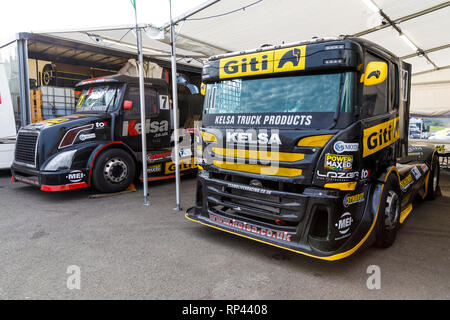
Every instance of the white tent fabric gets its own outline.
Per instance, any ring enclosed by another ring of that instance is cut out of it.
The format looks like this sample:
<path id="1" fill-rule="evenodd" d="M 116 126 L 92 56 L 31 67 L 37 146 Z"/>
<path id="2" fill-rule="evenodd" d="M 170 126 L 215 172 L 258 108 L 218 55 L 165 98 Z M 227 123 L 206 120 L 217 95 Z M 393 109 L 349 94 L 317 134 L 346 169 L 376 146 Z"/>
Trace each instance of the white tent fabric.
<path id="1" fill-rule="evenodd" d="M 388 49 L 412 65 L 412 86 L 411 111 L 417 114 L 441 114 L 450 113 L 449 97 L 450 81 L 450 30 L 450 1 L 428 0 L 346 0 L 345 2 L 332 0 L 311 1 L 281 0 L 209 0 L 206 8 L 192 15 L 186 14 L 174 20 L 183 24 L 177 41 L 179 48 L 195 51 L 195 41 L 218 49 L 213 53 L 218 54 L 224 51 L 237 51 L 259 47 L 264 44 L 277 44 L 293 42 L 310 38 L 346 35 L 360 36 L 379 44 Z M 400 38 L 399 29 L 422 52 L 418 56 L 415 48 Z M 370 2 L 383 12 L 384 16 L 371 10 L 366 2 Z M 393 22 L 398 29 L 393 28 L 387 19 Z M 189 39 L 189 42 L 183 43 L 183 39 Z"/>
<path id="2" fill-rule="evenodd" d="M 444 84 L 419 85 L 415 85 L 411 91 L 411 104 L 410 108 L 411 112 L 418 115 L 431 116 L 450 116 L 450 84 L 442 83 Z"/>
<path id="3" fill-rule="evenodd" d="M 148 61 L 144 61 L 143 68 L 144 73 L 144 77 L 151 78 L 161 78 L 163 69 L 158 65 L 154 63 Z M 119 71 L 118 73 L 120 74 L 137 77 L 139 76 L 139 68 L 138 61 L 133 59 L 130 59 Z"/>
<path id="4" fill-rule="evenodd" d="M 412 64 L 412 111 L 420 109 L 444 110 L 448 108 L 446 90 L 436 86 L 443 83 L 450 83 L 450 1 L 434 0 L 353 0 L 339 1 L 331 0 L 309 1 L 287 0 L 209 0 L 200 6 L 174 19 L 177 23 L 177 37 L 176 41 L 178 62 L 200 67 L 204 59 L 213 55 L 256 48 L 266 44 L 277 44 L 293 42 L 318 37 L 330 37 L 342 35 L 360 36 L 379 44 L 405 60 Z M 132 25 L 85 30 L 49 32 L 45 34 L 136 53 L 136 38 Z M 149 57 L 169 59 L 170 51 L 169 23 L 158 29 L 166 31 L 161 36 L 151 25 L 147 25 L 143 38 L 144 54 Z M 429 101 L 430 92 L 444 96 Z M 401 39 L 399 31 L 408 39 L 410 43 Z M 383 10 L 375 12 L 370 6 Z M 427 83 L 428 87 L 419 86 Z"/>
<path id="5" fill-rule="evenodd" d="M 38 33 L 43 34 L 57 38 L 70 40 L 97 46 L 126 52 L 136 54 L 137 51 L 135 26 L 131 25 L 125 26 L 115 26 L 92 29 L 59 31 L 47 31 Z M 155 29 L 148 25 L 143 25 L 139 27 L 143 27 L 145 32 L 142 33 L 142 44 L 144 57 L 147 57 L 170 61 L 170 54 L 171 52 L 170 43 L 165 43 L 157 40 L 158 36 L 153 33 Z M 201 68 L 202 64 L 198 59 L 203 58 L 204 54 L 199 53 L 195 51 L 181 49 L 177 49 L 177 53 L 178 63 Z"/>

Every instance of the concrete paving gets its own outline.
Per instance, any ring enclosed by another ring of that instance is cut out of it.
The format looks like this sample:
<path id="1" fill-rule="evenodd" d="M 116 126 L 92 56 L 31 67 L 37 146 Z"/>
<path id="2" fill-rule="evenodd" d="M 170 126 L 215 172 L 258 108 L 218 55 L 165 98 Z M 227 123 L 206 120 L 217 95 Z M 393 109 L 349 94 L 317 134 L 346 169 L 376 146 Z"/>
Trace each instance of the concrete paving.
<path id="1" fill-rule="evenodd" d="M 10 181 L 8 171 L 0 174 L 0 299 L 450 299 L 450 174 L 444 172 L 441 177 L 442 196 L 431 202 L 418 202 L 399 232 L 395 245 L 388 249 L 370 248 L 338 262 L 328 262 L 317 260 L 199 225 L 186 220 L 183 212 L 174 212 L 175 202 L 174 183 L 170 181 L 151 184 L 149 190 L 152 203 L 149 207 L 143 206 L 141 189 L 133 193 L 98 199 L 87 199 L 94 190 L 81 190 L 59 193 L 44 193 L 33 187 Z M 193 204 L 195 189 L 195 178 L 184 178 L 182 182 L 182 206 L 186 208 Z M 370 275 L 367 270 L 370 265 L 380 266 L 381 274 L 381 289 L 368 290 L 366 283 Z M 66 272 L 72 264 L 80 268 L 80 289 L 68 289 L 67 280 L 72 274 Z"/>

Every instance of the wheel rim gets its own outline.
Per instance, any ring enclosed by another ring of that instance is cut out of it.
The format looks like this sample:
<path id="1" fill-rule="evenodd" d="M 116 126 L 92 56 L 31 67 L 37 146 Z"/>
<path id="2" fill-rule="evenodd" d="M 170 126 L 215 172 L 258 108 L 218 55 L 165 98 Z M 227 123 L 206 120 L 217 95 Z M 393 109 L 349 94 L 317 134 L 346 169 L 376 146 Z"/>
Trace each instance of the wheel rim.
<path id="1" fill-rule="evenodd" d="M 397 193 L 396 193 L 392 190 L 388 192 L 388 196 L 386 200 L 385 219 L 385 225 L 387 230 L 394 230 L 396 227 L 399 219 L 400 211 L 400 202 Z"/>
<path id="2" fill-rule="evenodd" d="M 122 160 L 118 158 L 112 158 L 107 161 L 104 167 L 103 174 L 106 180 L 110 182 L 115 184 L 123 182 L 127 177 L 128 175 L 128 167 L 126 163 Z"/>

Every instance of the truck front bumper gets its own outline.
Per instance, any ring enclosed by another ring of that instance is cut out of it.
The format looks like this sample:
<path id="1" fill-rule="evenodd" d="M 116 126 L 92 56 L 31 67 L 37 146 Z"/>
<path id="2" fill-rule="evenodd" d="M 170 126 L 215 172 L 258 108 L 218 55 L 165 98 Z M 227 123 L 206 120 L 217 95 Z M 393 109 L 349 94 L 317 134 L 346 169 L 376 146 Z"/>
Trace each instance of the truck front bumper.
<path id="1" fill-rule="evenodd" d="M 341 191 L 324 189 L 312 187 L 298 187 L 299 192 L 290 192 L 264 187 L 265 182 L 260 186 L 256 187 L 245 183 L 230 181 L 215 177 L 203 172 L 198 176 L 196 205 L 186 211 L 186 218 L 192 221 L 227 232 L 312 257 L 325 260 L 339 260 L 352 254 L 364 244 L 369 245 L 372 239 L 371 235 L 377 219 L 379 196 L 382 189 L 381 185 L 371 184 L 360 185 L 356 191 Z"/>
<path id="2" fill-rule="evenodd" d="M 89 187 L 89 173 L 87 169 L 79 170 L 61 170 L 52 172 L 48 171 L 41 171 L 22 166 L 15 164 L 13 164 L 11 168 L 12 176 L 11 180 L 14 182 L 21 182 L 36 186 L 40 188 L 40 190 L 50 192 L 65 191 Z"/>

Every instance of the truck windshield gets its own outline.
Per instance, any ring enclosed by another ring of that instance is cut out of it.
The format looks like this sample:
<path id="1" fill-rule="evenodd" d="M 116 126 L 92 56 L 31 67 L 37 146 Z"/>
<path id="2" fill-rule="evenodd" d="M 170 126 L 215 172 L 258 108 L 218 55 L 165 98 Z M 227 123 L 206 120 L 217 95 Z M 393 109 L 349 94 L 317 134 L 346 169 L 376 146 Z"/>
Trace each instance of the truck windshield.
<path id="1" fill-rule="evenodd" d="M 113 109 L 120 95 L 121 87 L 117 85 L 98 85 L 95 86 L 83 88 L 81 95 L 77 103 L 75 112 L 105 112 L 109 109 Z"/>
<path id="2" fill-rule="evenodd" d="M 344 73 L 338 73 L 307 75 L 257 79 L 237 79 L 224 81 L 212 84 L 208 84 L 204 106 L 204 114 L 262 113 L 293 113 L 316 112 L 336 112 L 339 103 L 341 112 L 352 112 L 353 85 L 354 73 L 349 71 Z"/>

